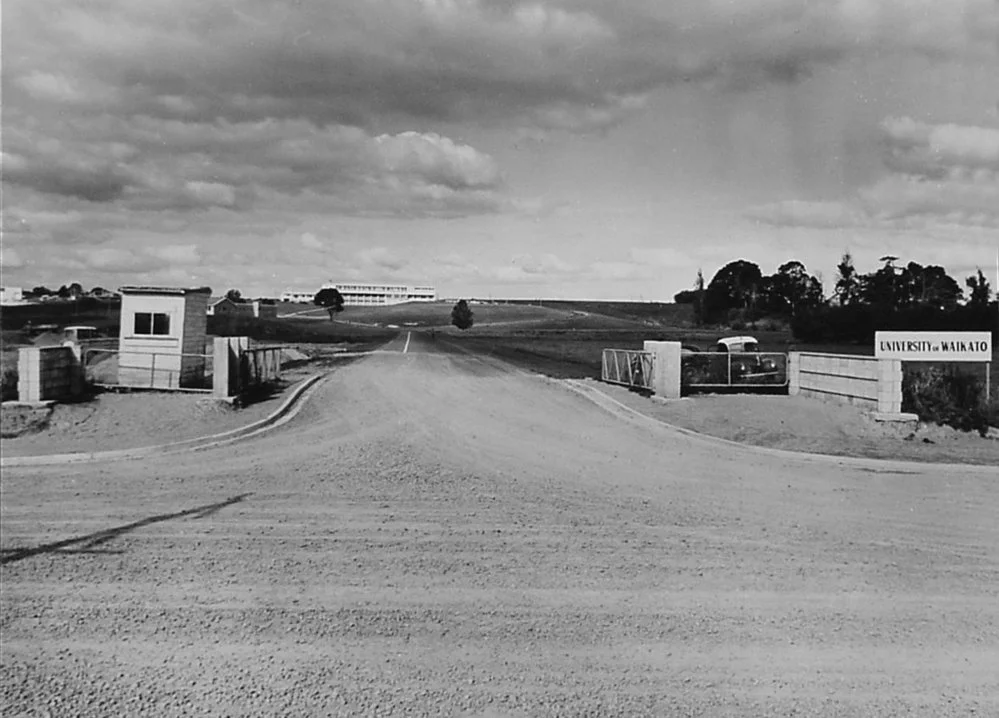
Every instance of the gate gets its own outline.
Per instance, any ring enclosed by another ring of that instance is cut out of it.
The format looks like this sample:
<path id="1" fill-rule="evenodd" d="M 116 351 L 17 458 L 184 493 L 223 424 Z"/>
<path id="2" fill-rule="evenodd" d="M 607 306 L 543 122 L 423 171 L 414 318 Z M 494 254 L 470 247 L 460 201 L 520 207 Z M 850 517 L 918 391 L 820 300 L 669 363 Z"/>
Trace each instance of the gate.
<path id="1" fill-rule="evenodd" d="M 683 390 L 714 389 L 726 389 L 780 388 L 788 386 L 788 355 L 783 353 L 743 352 L 692 352 L 681 355 L 681 386 Z"/>
<path id="2" fill-rule="evenodd" d="M 654 356 L 652 352 L 632 350 L 614 349 L 604 349 L 602 357 L 602 368 L 601 377 L 602 381 L 644 389 L 651 391 L 653 386 Z"/>

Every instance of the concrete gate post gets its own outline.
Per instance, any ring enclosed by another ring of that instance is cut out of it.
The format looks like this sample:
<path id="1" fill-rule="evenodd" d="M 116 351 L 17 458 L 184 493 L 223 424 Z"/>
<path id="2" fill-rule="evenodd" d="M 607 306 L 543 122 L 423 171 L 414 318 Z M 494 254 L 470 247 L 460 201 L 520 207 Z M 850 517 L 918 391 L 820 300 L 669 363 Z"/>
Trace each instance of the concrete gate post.
<path id="1" fill-rule="evenodd" d="M 654 354 L 653 390 L 654 394 L 666 399 L 679 399 L 681 394 L 681 342 L 651 341 L 644 341 L 643 349 Z"/>
<path id="2" fill-rule="evenodd" d="M 902 397 L 902 361 L 897 359 L 879 359 L 878 363 L 878 380 L 877 384 L 878 402 L 877 413 L 883 415 L 896 415 L 901 413 Z"/>
<path id="3" fill-rule="evenodd" d="M 789 395 L 796 395 L 800 394 L 801 388 L 801 356 L 800 352 L 789 352 L 787 368 L 788 378 Z"/>
<path id="4" fill-rule="evenodd" d="M 220 399 L 227 399 L 230 395 L 230 346 L 229 337 L 215 337 L 213 343 L 213 397 Z"/>

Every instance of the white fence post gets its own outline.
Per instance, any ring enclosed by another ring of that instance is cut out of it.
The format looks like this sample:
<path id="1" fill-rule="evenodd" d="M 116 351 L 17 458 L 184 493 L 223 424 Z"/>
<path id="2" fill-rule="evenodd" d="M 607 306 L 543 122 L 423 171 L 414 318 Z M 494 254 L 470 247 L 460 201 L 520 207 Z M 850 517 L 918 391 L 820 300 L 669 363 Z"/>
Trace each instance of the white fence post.
<path id="1" fill-rule="evenodd" d="M 800 352 L 788 352 L 788 359 L 787 369 L 788 381 L 788 391 L 789 395 L 799 395 L 801 387 L 801 356 Z"/>
<path id="2" fill-rule="evenodd" d="M 645 341 L 643 346 L 644 350 L 652 353 L 654 361 L 652 387 L 654 394 L 667 399 L 678 399 L 681 395 L 681 342 L 653 341 Z"/>

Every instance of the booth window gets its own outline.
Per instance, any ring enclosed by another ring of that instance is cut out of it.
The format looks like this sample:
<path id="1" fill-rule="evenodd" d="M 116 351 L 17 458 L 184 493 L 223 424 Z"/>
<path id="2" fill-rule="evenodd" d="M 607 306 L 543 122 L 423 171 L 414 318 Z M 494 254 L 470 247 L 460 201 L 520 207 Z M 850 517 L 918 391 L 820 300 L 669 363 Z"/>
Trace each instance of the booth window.
<path id="1" fill-rule="evenodd" d="M 135 316 L 134 329 L 134 335 L 170 335 L 170 314 L 162 313 L 136 312 Z"/>

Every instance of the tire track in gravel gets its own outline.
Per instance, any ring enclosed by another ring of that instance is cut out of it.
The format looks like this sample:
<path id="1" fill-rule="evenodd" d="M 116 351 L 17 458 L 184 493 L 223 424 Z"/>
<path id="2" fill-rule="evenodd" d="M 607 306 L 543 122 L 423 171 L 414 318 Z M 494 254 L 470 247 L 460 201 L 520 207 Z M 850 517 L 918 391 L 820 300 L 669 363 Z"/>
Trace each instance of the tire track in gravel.
<path id="1" fill-rule="evenodd" d="M 903 475 L 762 455 L 620 420 L 557 383 L 506 370 L 501 362 L 465 356 L 414 331 L 408 354 L 371 356 L 332 373 L 293 420 L 253 442 L 139 462 L 8 471 L 0 479 L 0 549 L 12 552 L 248 496 L 201 519 L 191 514 L 127 529 L 80 553 L 52 550 L 3 566 L 0 623 L 3 632 L 1 710 L 4 715 L 487 715 L 954 716 L 999 714 L 999 490 L 994 479 L 929 468 Z"/>

